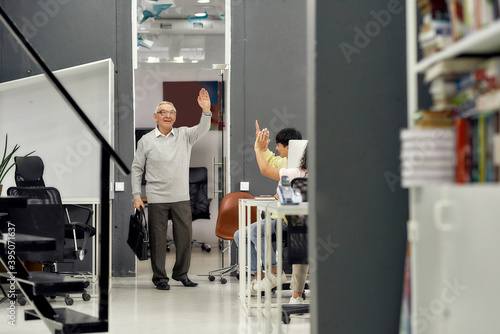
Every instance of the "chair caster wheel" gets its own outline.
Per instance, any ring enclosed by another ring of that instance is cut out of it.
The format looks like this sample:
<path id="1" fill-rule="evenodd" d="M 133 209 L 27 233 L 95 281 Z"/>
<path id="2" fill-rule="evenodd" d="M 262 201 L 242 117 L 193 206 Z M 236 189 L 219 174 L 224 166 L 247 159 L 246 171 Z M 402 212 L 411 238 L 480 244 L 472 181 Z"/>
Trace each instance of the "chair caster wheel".
<path id="1" fill-rule="evenodd" d="M 17 300 L 21 306 L 25 306 L 27 302 L 27 300 L 23 297 L 19 297 Z"/>
<path id="2" fill-rule="evenodd" d="M 213 282 L 215 279 L 216 278 L 212 275 L 209 275 L 208 277 L 209 281 Z"/>
<path id="3" fill-rule="evenodd" d="M 82 295 L 82 299 L 85 301 L 89 301 L 91 298 L 90 294 L 86 293 L 83 293 Z"/>
<path id="4" fill-rule="evenodd" d="M 284 324 L 289 324 L 290 322 L 290 318 L 288 314 L 286 312 L 282 311 L 282 320 Z"/>
<path id="5" fill-rule="evenodd" d="M 210 245 L 206 244 L 202 244 L 201 248 L 203 249 L 201 250 L 208 252 L 206 253 L 210 253 L 211 249 Z"/>
<path id="6" fill-rule="evenodd" d="M 57 297 L 55 296 L 49 296 L 50 299 L 55 299 Z"/>
<path id="7" fill-rule="evenodd" d="M 79 250 L 75 251 L 75 254 L 76 258 L 80 260 L 80 262 L 81 260 L 82 262 L 85 257 L 85 251 L 83 250 Z"/>
<path id="8" fill-rule="evenodd" d="M 84 287 L 85 289 L 89 287 L 90 283 L 89 281 L 85 281 L 84 283 Z"/>
<path id="9" fill-rule="evenodd" d="M 223 277 L 222 276 L 220 280 L 221 284 L 226 284 L 227 283 L 227 279 Z"/>
<path id="10" fill-rule="evenodd" d="M 66 305 L 70 306 L 73 305 L 74 301 L 71 297 L 65 297 L 65 301 Z"/>

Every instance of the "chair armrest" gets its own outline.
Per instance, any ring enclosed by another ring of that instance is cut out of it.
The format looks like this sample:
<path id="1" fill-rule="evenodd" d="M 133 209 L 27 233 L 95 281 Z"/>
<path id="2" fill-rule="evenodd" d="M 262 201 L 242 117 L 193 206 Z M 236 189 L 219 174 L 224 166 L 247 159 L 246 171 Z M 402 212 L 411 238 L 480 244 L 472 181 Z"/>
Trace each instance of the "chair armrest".
<path id="1" fill-rule="evenodd" d="M 87 207 L 81 205 L 75 204 L 65 204 L 63 205 L 65 209 L 72 208 L 76 208 L 85 211 L 87 211 L 87 216 L 85 220 L 85 224 L 88 225 L 93 214 L 93 210 Z"/>
<path id="2" fill-rule="evenodd" d="M 79 226 L 88 231 L 91 231 L 92 228 L 93 227 L 89 225 L 84 223 L 78 222 L 69 222 L 69 225 L 75 226 Z"/>

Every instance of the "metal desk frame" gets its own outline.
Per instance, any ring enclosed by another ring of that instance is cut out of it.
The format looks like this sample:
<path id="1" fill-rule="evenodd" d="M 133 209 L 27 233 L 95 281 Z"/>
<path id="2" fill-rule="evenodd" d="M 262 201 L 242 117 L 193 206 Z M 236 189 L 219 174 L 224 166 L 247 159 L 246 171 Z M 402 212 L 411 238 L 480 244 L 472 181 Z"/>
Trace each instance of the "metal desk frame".
<path id="1" fill-rule="evenodd" d="M 241 246 L 241 239 L 245 246 L 246 234 L 246 226 L 245 222 L 251 220 L 251 207 L 257 207 L 257 217 L 260 217 L 260 212 L 265 212 L 265 226 L 265 271 L 270 273 L 271 269 L 272 233 L 271 232 L 271 214 L 277 214 L 276 224 L 277 266 L 277 281 L 281 283 L 283 248 L 282 215 L 307 215 L 309 210 L 307 201 L 298 205 L 282 205 L 276 201 L 248 199 L 241 199 L 239 202 L 239 224 L 240 236 L 239 259 L 240 267 L 246 262 L 250 268 L 250 252 L 251 242 L 246 243 L 246 247 Z M 249 316 L 251 316 L 251 298 L 250 294 L 251 274 L 250 270 L 247 270 L 246 280 L 240 274 L 240 299 L 242 306 Z M 272 320 L 270 314 L 272 305 L 269 296 L 271 295 L 271 289 L 270 284 L 266 284 L 265 295 L 269 297 L 265 301 L 266 327 L 266 333 L 271 333 L 272 329 Z M 277 302 L 276 304 L 278 317 L 278 333 L 281 333 L 281 318 L 282 308 L 281 304 L 282 294 L 282 287 L 279 283 L 277 286 Z M 256 304 L 259 329 L 260 332 L 262 313 L 262 308 L 261 291 L 257 291 L 257 300 Z M 261 238 L 257 238 L 257 268 L 262 268 L 261 253 Z M 261 219 L 257 219 L 257 235 L 261 234 Z M 261 280 L 261 272 L 257 269 L 257 280 Z M 268 274 L 264 279 L 269 279 Z"/>

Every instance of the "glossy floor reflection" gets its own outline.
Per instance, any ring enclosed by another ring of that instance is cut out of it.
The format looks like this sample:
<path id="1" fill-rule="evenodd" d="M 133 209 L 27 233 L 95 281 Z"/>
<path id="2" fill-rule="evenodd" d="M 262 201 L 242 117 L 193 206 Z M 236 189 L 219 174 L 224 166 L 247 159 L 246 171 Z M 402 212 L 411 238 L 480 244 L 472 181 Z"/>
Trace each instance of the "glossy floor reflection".
<path id="1" fill-rule="evenodd" d="M 239 303 L 239 281 L 234 277 L 228 277 L 228 283 L 224 285 L 217 280 L 210 282 L 207 275 L 208 271 L 218 268 L 220 264 L 220 256 L 214 247 L 209 254 L 194 245 L 190 275 L 191 279 L 200 284 L 195 288 L 185 288 L 180 282 L 170 281 L 171 290 L 167 291 L 156 290 L 151 282 L 151 271 L 149 261 L 139 262 L 137 278 L 112 278 L 110 282 L 111 288 L 109 316 L 110 320 L 109 333 L 164 333 L 168 331 L 178 333 L 259 333 L 257 316 L 248 316 Z M 17 320 L 15 328 L 7 324 L 7 303 L 1 303 L 0 308 L 0 333 L 18 334 L 50 333 L 42 321 L 24 321 L 23 309 L 32 308 L 28 305 L 23 307 L 17 305 L 16 310 Z M 291 323 L 282 327 L 282 333 L 310 333 L 309 314 L 304 315 L 292 315 Z M 95 291 L 90 290 L 93 300 L 86 302 L 74 295 L 74 304 L 70 308 L 92 315 L 97 316 L 97 300 Z M 170 274 L 174 259 L 174 248 L 167 258 L 167 273 Z M 287 303 L 291 292 L 283 291 L 283 302 Z M 51 302 L 56 307 L 65 307 L 64 302 L 60 300 Z M 275 309 L 272 316 L 274 326 L 278 319 Z M 265 333 L 265 323 L 262 322 L 261 333 Z M 274 301 L 277 295 L 272 295 Z M 278 333 L 274 327 L 273 333 Z"/>

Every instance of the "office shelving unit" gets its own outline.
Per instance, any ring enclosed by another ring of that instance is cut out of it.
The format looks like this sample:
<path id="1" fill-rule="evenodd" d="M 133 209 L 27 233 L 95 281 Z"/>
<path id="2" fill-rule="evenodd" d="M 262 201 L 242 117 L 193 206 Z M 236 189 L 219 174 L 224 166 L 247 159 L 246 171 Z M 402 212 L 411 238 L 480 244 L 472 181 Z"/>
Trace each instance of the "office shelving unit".
<path id="1" fill-rule="evenodd" d="M 427 186 L 411 187 L 409 194 L 408 242 L 410 247 L 411 297 L 411 333 L 492 333 L 497 331 L 500 323 L 496 316 L 500 310 L 498 303 L 500 296 L 500 272 L 497 255 L 500 251 L 498 240 L 500 229 L 498 222 L 500 215 L 500 185 L 491 184 L 446 184 Z M 441 61 L 463 55 L 488 55 L 500 53 L 500 21 L 495 21 L 487 27 L 464 37 L 441 51 L 419 60 L 417 38 L 418 28 L 417 0 L 406 1 L 407 33 L 407 105 L 408 127 L 413 128 L 413 116 L 418 109 L 419 81 L 423 72 L 431 66 Z"/>

